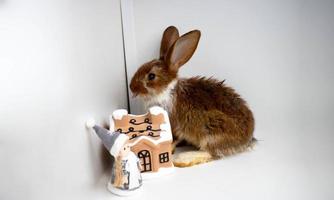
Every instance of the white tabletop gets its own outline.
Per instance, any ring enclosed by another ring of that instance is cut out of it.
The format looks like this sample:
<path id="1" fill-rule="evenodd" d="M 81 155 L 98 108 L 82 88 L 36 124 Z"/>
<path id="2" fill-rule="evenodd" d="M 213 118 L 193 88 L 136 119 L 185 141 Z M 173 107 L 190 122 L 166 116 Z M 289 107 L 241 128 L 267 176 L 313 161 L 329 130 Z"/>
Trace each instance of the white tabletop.
<path id="1" fill-rule="evenodd" d="M 318 144 L 314 143 L 315 146 L 307 146 L 310 141 L 306 140 L 300 141 L 293 140 L 293 132 L 289 133 L 277 133 L 277 138 L 269 137 L 260 138 L 259 143 L 253 151 L 244 153 L 221 160 L 208 163 L 187 168 L 176 168 L 175 173 L 169 176 L 153 180 L 145 181 L 143 187 L 143 191 L 140 195 L 119 199 L 143 199 L 147 200 L 154 199 L 164 200 L 179 199 L 193 200 L 198 199 L 258 199 L 330 199 L 334 197 L 334 193 L 331 187 L 334 185 L 333 160 L 333 151 L 326 151 L 326 143 Z M 101 196 L 114 199 L 119 198 L 112 195 L 106 191 L 101 192 Z M 288 137 L 280 138 L 279 135 L 288 135 L 290 133 L 292 137 Z"/>

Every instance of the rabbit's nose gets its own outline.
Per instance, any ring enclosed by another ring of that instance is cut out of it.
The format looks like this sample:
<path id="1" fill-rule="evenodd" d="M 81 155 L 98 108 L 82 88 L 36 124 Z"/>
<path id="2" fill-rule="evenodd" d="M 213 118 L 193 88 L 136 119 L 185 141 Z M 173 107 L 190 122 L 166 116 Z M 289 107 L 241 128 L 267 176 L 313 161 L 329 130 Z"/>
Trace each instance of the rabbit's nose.
<path id="1" fill-rule="evenodd" d="M 136 84 L 133 80 L 132 82 L 131 80 L 130 89 L 133 93 L 138 90 L 137 82 Z"/>
<path id="2" fill-rule="evenodd" d="M 133 81 L 130 85 L 130 89 L 132 93 L 132 96 L 133 98 L 137 96 L 138 95 L 139 87 L 135 85 L 137 84 L 133 84 Z"/>
<path id="3" fill-rule="evenodd" d="M 135 97 L 138 95 L 147 93 L 147 89 L 143 86 L 141 82 L 137 81 L 132 81 L 130 85 L 130 88 L 134 98 Z"/>

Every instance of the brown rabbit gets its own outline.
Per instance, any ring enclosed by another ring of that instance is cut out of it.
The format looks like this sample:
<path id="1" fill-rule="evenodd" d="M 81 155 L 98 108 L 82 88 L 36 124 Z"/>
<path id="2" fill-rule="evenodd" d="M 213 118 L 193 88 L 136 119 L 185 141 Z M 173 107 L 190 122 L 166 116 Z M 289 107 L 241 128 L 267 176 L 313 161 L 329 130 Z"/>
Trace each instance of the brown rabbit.
<path id="1" fill-rule="evenodd" d="M 169 113 L 175 145 L 184 140 L 189 143 L 198 148 L 200 151 L 181 154 L 174 159 L 174 165 L 183 167 L 205 162 L 248 149 L 253 143 L 254 120 L 253 115 L 246 103 L 233 89 L 225 85 L 223 80 L 222 82 L 212 78 L 198 77 L 194 77 L 186 79 L 178 78 L 177 74 L 180 67 L 186 63 L 193 55 L 197 47 L 200 37 L 200 31 L 196 30 L 191 31 L 185 34 L 180 37 L 177 28 L 170 26 L 164 32 L 161 44 L 160 53 L 160 57 L 142 65 L 134 75 L 131 81 L 130 87 L 133 94 L 142 97 L 147 106 L 158 105 L 164 107 Z"/>

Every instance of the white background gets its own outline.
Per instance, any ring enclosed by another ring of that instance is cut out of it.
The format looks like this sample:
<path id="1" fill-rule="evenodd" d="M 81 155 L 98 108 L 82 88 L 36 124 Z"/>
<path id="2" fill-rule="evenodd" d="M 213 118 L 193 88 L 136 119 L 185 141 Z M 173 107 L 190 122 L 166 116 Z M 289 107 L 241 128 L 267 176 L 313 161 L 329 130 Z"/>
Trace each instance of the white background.
<path id="1" fill-rule="evenodd" d="M 134 2 L 134 20 L 138 65 L 158 57 L 162 32 L 168 25 L 176 25 L 182 34 L 193 29 L 201 29 L 202 35 L 197 51 L 189 62 L 179 72 L 181 77 L 188 77 L 198 75 L 213 76 L 221 80 L 226 79 L 226 84 L 232 86 L 247 100 L 255 115 L 256 123 L 255 135 L 260 141 L 255 151 L 206 165 L 180 171 L 166 185 L 174 195 L 184 199 L 333 199 L 334 171 L 334 116 L 334 95 L 333 91 L 334 81 L 334 1 L 287 1 L 261 0 L 249 1 L 241 0 L 231 1 L 213 0 L 203 1 L 185 0 L 181 1 L 175 0 L 161 1 L 143 0 Z M 142 109 L 135 104 L 136 108 L 130 107 L 135 111 Z"/>
<path id="2" fill-rule="evenodd" d="M 115 108 L 127 108 L 125 75 L 122 42 L 122 35 L 120 15 L 120 6 L 118 0 L 101 0 L 97 1 L 83 0 L 78 1 L 58 0 L 35 0 L 31 1 L 19 0 L 0 0 L 0 143 L 0 200 L 19 199 L 35 200 L 42 199 L 91 199 L 109 195 L 106 191 L 104 178 L 109 176 L 110 166 L 110 157 L 104 150 L 99 139 L 85 129 L 85 121 L 92 116 L 100 123 L 107 122 L 108 116 Z"/>
<path id="3" fill-rule="evenodd" d="M 333 131 L 334 94 L 332 88 L 334 84 L 334 1 L 304 1 L 300 0 L 280 1 L 267 0 L 241 1 L 210 0 L 206 1 L 175 0 L 161 1 L 138 0 L 133 2 L 133 32 L 127 33 L 134 37 L 132 56 L 127 58 L 129 77 L 140 64 L 157 57 L 162 33 L 167 26 L 176 25 L 182 34 L 195 28 L 202 30 L 202 37 L 197 51 L 191 60 L 180 70 L 180 76 L 206 75 L 226 80 L 227 84 L 233 87 L 247 100 L 255 115 L 256 121 L 255 135 L 260 141 L 256 150 L 222 160 L 190 168 L 179 169 L 171 176 L 144 183 L 144 190 L 142 195 L 128 199 L 296 199 L 333 199 L 334 140 Z M 126 107 L 126 89 L 119 0 L 53 1 L 0 0 L 0 159 L 0 199 L 115 199 L 106 191 L 105 184 L 109 176 L 110 159 L 95 136 L 85 130 L 84 123 L 87 118 L 95 117 L 99 123 L 105 122 L 109 113 L 116 108 Z M 142 109 L 136 105 L 130 109 L 138 113 Z"/>

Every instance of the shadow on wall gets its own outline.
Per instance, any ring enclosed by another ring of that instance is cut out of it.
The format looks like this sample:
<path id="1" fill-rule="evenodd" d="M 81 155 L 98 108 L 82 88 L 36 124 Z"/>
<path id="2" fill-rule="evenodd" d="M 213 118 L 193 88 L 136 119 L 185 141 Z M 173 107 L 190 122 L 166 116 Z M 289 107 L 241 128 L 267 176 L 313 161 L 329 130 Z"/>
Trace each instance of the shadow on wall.
<path id="1" fill-rule="evenodd" d="M 99 157 L 101 161 L 102 171 L 104 174 L 107 173 L 109 174 L 111 171 L 112 166 L 114 162 L 114 157 L 110 155 L 110 154 L 106 148 L 104 147 L 102 143 L 101 143 L 99 155 Z M 109 130 L 110 126 L 106 123 L 108 122 L 104 122 L 103 125 L 103 127 Z"/>
<path id="2" fill-rule="evenodd" d="M 110 155 L 110 154 L 102 144 L 100 147 L 99 157 L 101 161 L 102 175 L 107 173 L 109 176 L 109 174 L 111 171 L 112 166 L 114 162 L 114 157 Z M 97 183 L 96 181 L 95 183 Z M 97 179 L 96 180 L 97 182 Z"/>
<path id="3" fill-rule="evenodd" d="M 87 134 L 89 135 L 89 147 L 90 160 L 91 168 L 93 172 L 92 173 L 94 181 L 92 185 L 97 186 L 100 184 L 101 179 L 105 176 L 110 176 L 111 169 L 114 162 L 114 159 L 103 145 L 101 141 L 100 144 L 98 148 L 98 157 L 96 154 L 96 149 L 97 151 L 96 145 L 93 141 L 92 137 L 95 135 L 95 132 L 91 130 L 87 130 Z M 108 129 L 109 127 L 104 122 L 103 127 Z"/>

